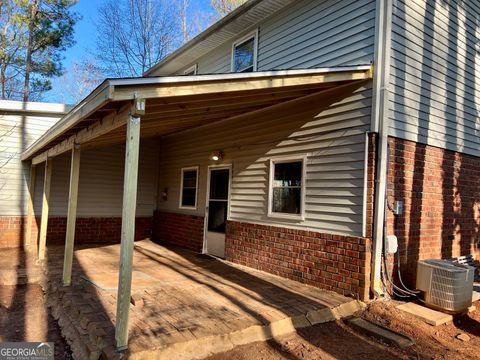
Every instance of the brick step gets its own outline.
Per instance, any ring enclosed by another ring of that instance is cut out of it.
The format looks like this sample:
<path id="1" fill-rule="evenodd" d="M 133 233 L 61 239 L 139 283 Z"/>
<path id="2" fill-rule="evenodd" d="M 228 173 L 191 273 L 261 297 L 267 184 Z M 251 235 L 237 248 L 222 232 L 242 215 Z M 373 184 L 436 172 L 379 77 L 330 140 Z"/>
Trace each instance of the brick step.
<path id="1" fill-rule="evenodd" d="M 111 309 L 107 309 L 97 300 L 99 296 L 95 287 L 84 281 L 80 280 L 68 287 L 61 286 L 61 278 L 55 277 L 45 285 L 45 290 L 47 298 L 47 304 L 52 309 L 52 314 L 59 324 L 63 335 L 71 347 L 73 355 L 75 359 L 98 359 L 103 352 L 109 352 L 108 348 L 112 348 L 114 341 L 114 326 L 105 314 L 106 310 L 114 311 Z"/>

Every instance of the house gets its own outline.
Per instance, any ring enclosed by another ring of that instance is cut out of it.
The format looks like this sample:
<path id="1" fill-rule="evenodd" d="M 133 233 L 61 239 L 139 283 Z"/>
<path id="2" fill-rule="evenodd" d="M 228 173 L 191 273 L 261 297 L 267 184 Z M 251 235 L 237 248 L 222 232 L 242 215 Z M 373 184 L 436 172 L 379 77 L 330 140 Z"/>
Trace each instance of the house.
<path id="1" fill-rule="evenodd" d="M 70 108 L 62 104 L 35 103 L 33 102 L 27 103 L 5 100 L 0 100 L 0 248 L 15 247 L 22 246 L 22 220 L 27 210 L 27 198 L 26 185 L 29 179 L 29 164 L 21 162 L 20 158 L 23 151 L 29 146 L 68 112 Z"/>
<path id="2" fill-rule="evenodd" d="M 22 160 L 31 162 L 37 181 L 32 183 L 26 223 L 31 225 L 34 214 L 40 214 L 39 257 L 50 242 L 66 242 L 64 283 L 68 285 L 73 241 L 122 241 L 117 331 L 117 347 L 126 347 L 133 240 L 151 235 L 157 242 L 177 245 L 298 281 L 362 299 L 383 295 L 391 282 L 381 269 L 390 269 L 398 262 L 402 275 L 412 284 L 417 260 L 426 257 L 445 258 L 471 253 L 479 256 L 479 197 L 480 141 L 478 135 L 478 46 L 480 7 L 474 2 L 447 0 L 426 1 L 380 0 L 341 1 L 327 0 L 250 0 L 149 70 L 141 79 L 108 79 L 35 142 L 22 154 Z M 395 248 L 395 237 L 398 241 L 397 255 L 387 254 L 386 248 Z"/>

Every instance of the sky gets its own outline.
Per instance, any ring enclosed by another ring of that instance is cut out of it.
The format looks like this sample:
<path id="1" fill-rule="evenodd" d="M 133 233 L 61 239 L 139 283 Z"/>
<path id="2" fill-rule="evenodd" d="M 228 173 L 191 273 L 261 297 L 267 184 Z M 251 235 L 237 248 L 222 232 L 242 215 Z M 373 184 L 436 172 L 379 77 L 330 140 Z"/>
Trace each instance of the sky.
<path id="1" fill-rule="evenodd" d="M 96 44 L 96 38 L 95 23 L 97 20 L 98 7 L 102 4 L 102 0 L 78 0 L 80 1 L 72 8 L 80 14 L 81 18 L 75 25 L 75 44 L 64 53 L 64 58 L 63 65 L 65 69 L 68 69 L 71 63 L 84 57 L 94 51 Z M 211 13 L 212 9 L 210 5 L 210 0 L 188 0 L 187 16 L 201 11 L 207 13 Z M 58 88 L 55 88 L 55 78 L 53 81 L 53 89 L 47 95 L 45 100 L 49 102 L 61 102 L 62 96 L 58 92 Z"/>

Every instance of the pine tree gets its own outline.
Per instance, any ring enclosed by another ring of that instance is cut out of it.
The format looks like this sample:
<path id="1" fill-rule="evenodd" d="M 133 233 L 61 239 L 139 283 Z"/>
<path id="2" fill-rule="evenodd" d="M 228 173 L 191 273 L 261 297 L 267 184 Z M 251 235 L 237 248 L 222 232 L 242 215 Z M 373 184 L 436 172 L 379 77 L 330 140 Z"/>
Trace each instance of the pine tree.
<path id="1" fill-rule="evenodd" d="M 50 78 L 54 76 L 60 76 L 62 73 L 62 52 L 74 44 L 74 26 L 79 18 L 78 14 L 72 11 L 72 6 L 76 4 L 77 0 L 19 0 L 24 15 L 21 18 L 28 29 L 25 53 L 25 71 L 23 95 L 23 101 L 27 101 L 36 94 L 51 90 L 51 83 Z"/>
<path id="2" fill-rule="evenodd" d="M 11 99 L 28 101 L 39 99 L 43 93 L 51 88 L 51 78 L 62 74 L 62 54 L 66 49 L 74 44 L 74 26 L 79 18 L 78 14 L 72 10 L 72 6 L 76 4 L 77 0 L 0 0 L 0 98 L 5 99 Z"/>

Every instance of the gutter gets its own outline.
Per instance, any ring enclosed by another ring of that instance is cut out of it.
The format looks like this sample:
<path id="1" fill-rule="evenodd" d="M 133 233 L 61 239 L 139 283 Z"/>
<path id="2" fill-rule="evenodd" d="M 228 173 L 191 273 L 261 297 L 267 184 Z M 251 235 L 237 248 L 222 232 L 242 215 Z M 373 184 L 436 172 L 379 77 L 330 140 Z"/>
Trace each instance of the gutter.
<path id="1" fill-rule="evenodd" d="M 377 0 L 376 5 L 377 10 L 376 14 L 375 47 L 375 64 L 374 85 L 372 108 L 372 127 L 371 131 L 378 132 L 379 136 L 378 143 L 378 152 L 376 158 L 376 169 L 374 215 L 373 242 L 371 272 L 371 289 L 375 297 L 384 297 L 384 292 L 382 286 L 381 274 L 382 268 L 382 253 L 384 244 L 385 228 L 385 223 L 387 184 L 389 119 L 390 75 L 391 40 L 392 18 L 392 0 Z"/>
<path id="2" fill-rule="evenodd" d="M 56 103 L 27 102 L 18 101 L 10 100 L 0 100 L 0 112 L 4 113 L 15 114 L 38 114 L 47 115 L 53 116 L 64 115 L 70 111 L 72 107 L 64 104 Z"/>

